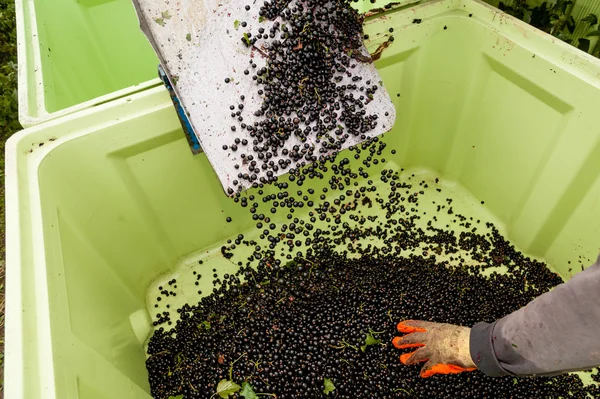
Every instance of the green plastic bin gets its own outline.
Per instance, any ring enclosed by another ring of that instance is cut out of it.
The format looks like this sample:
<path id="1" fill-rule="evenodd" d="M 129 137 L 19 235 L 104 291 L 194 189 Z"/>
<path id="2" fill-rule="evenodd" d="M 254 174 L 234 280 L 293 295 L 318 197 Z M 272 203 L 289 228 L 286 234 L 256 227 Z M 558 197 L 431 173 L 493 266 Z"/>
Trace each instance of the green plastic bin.
<path id="1" fill-rule="evenodd" d="M 224 240 L 241 232 L 251 238 L 254 224 L 246 210 L 225 197 L 205 155 L 192 156 L 167 93 L 161 88 L 155 88 L 22 131 L 9 140 L 6 151 L 7 289 L 5 395 L 12 399 L 81 399 L 149 398 L 144 343 L 151 333 L 151 314 L 156 286 L 169 278 L 183 276 L 200 259 L 221 273 L 230 271 L 219 250 Z M 405 168 L 404 177 L 413 173 L 424 180 L 441 177 L 445 196 L 452 196 L 454 211 L 494 222 L 522 251 L 547 261 L 565 280 L 597 257 L 600 228 L 600 134 L 596 108 L 600 101 L 600 62 L 480 2 L 469 0 L 441 0 L 367 20 L 366 29 L 377 47 L 378 34 L 394 26 L 396 39 L 377 64 L 398 111 L 397 124 L 384 140 L 399 151 L 381 168 Z M 191 283 L 181 279 L 181 301 L 187 300 L 185 285 Z"/>
<path id="2" fill-rule="evenodd" d="M 140 30 L 138 21 L 130 0 L 16 0 L 17 33 L 19 66 L 18 81 L 19 103 L 19 119 L 24 128 L 84 109 L 160 84 L 157 74 L 158 61 L 149 43 Z"/>

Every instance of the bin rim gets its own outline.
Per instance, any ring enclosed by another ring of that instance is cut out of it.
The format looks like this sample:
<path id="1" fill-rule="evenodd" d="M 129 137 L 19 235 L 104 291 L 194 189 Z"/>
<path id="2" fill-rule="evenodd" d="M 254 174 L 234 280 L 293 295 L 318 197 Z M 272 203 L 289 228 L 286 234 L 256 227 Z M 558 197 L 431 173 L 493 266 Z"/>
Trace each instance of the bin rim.
<path id="1" fill-rule="evenodd" d="M 59 118 L 19 131 L 8 139 L 5 146 L 5 200 L 6 222 L 5 232 L 6 244 L 6 271 L 5 288 L 6 293 L 5 312 L 5 344 L 4 393 L 6 398 L 16 399 L 33 398 L 56 399 L 49 301 L 46 273 L 45 247 L 38 170 L 45 158 L 60 145 L 95 131 L 105 129 L 128 120 L 142 118 L 159 110 L 173 107 L 168 93 L 162 85 L 142 92 Z M 32 397 L 32 390 L 31 377 L 36 377 L 36 389 Z M 33 277 L 26 281 L 25 273 Z M 28 345 L 36 349 L 28 351 Z M 28 329 L 36 329 L 28 334 Z"/>

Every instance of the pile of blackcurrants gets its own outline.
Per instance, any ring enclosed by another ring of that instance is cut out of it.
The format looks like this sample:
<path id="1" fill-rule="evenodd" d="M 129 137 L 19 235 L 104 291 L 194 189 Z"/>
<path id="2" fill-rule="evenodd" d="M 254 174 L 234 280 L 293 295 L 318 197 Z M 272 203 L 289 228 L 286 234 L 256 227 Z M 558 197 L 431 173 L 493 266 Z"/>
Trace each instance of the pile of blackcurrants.
<path id="1" fill-rule="evenodd" d="M 233 152 L 240 161 L 236 166 L 237 175 L 233 185 L 239 188 L 243 180 L 254 185 L 276 181 L 278 171 L 304 166 L 339 150 L 351 135 L 365 140 L 377 123 L 378 115 L 367 113 L 366 107 L 373 99 L 381 83 L 363 79 L 355 70 L 357 63 L 370 59 L 362 53 L 362 16 L 350 6 L 351 0 L 334 0 L 326 2 L 319 0 L 277 0 L 264 2 L 260 9 L 260 17 L 270 23 L 270 28 L 260 27 L 254 32 L 244 32 L 240 40 L 252 50 L 248 68 L 242 72 L 256 82 L 257 92 L 263 99 L 260 109 L 248 110 L 244 103 L 247 95 L 241 95 L 239 104 L 230 105 L 232 120 L 232 142 L 223 145 L 224 150 Z M 244 112 L 251 112 L 258 118 L 256 122 L 245 123 Z M 265 66 L 257 64 L 257 53 L 264 58 Z M 236 190 L 229 188 L 228 193 L 233 194 Z"/>
<path id="2" fill-rule="evenodd" d="M 324 246 L 284 264 L 276 259 L 263 260 L 257 270 L 242 268 L 239 276 L 228 276 L 216 294 L 203 298 L 197 305 L 180 308 L 180 319 L 173 330 L 158 329 L 149 344 L 147 364 L 153 396 L 159 398 L 178 397 L 188 398 L 233 397 L 256 398 L 255 394 L 269 395 L 275 398 L 532 398 L 585 398 L 588 393 L 597 398 L 600 392 L 595 388 L 585 388 L 577 376 L 525 378 L 490 378 L 477 371 L 458 375 L 419 377 L 419 367 L 404 367 L 398 359 L 400 353 L 390 344 L 398 321 L 404 319 L 422 319 L 466 325 L 471 325 L 479 321 L 491 321 L 520 307 L 539 294 L 560 283 L 560 279 L 542 264 L 526 258 L 514 250 L 494 231 L 495 247 L 481 259 L 493 263 L 492 258 L 500 255 L 505 263 L 514 264 L 511 273 L 483 277 L 480 272 L 485 268 L 450 267 L 423 256 L 402 257 L 367 251 L 357 258 Z M 516 269 L 525 269 L 532 288 L 526 290 Z M 465 238 L 465 249 L 479 237 Z M 450 245 L 449 241 L 441 239 L 441 244 Z M 244 273 L 249 277 L 241 283 Z"/>
<path id="3" fill-rule="evenodd" d="M 403 366 L 399 361 L 400 352 L 391 345 L 397 323 L 404 319 L 422 319 L 470 326 L 480 321 L 492 321 L 517 309 L 563 281 L 544 264 L 521 254 L 492 225 L 461 214 L 454 208 L 452 198 L 430 200 L 443 191 L 437 179 L 424 181 L 408 175 L 384 158 L 395 154 L 381 139 L 367 137 L 377 119 L 363 112 L 365 103 L 378 87 L 356 76 L 356 87 L 340 86 L 336 81 L 340 73 L 351 73 L 355 50 L 361 48 L 361 17 L 349 7 L 349 1 L 335 0 L 324 6 L 320 0 L 308 0 L 291 5 L 289 0 L 266 1 L 259 11 L 268 21 L 280 16 L 286 23 L 273 22 L 271 29 L 245 35 L 242 41 L 252 48 L 260 38 L 273 40 L 263 46 L 268 55 L 267 66 L 253 73 L 266 99 L 257 114 L 265 119 L 253 126 L 240 125 L 244 135 L 232 145 L 252 146 L 255 154 L 246 156 L 238 178 L 256 183 L 248 193 L 235 193 L 233 200 L 246 209 L 256 225 L 256 234 L 239 235 L 222 247 L 222 255 L 239 266 L 236 273 L 213 279 L 214 293 L 179 309 L 173 318 L 167 310 L 154 320 L 156 330 L 147 347 L 147 365 L 152 396 L 157 399 L 232 398 L 463 398 L 572 398 L 600 397 L 597 387 L 586 387 L 576 375 L 530 378 L 489 378 L 479 372 L 419 378 L 419 367 Z M 321 147 L 299 146 L 283 154 L 304 164 L 278 179 L 267 172 L 288 168 L 291 162 L 271 162 L 291 135 L 303 138 L 316 134 Z M 336 156 L 335 150 L 348 135 L 358 135 L 367 141 Z M 175 295 L 177 287 L 172 279 L 164 295 Z M 250 254 L 242 262 L 240 253 Z M 361 97 L 349 92 L 359 89 Z"/>
<path id="4" fill-rule="evenodd" d="M 576 375 L 532 378 L 490 378 L 477 371 L 458 375 L 419 377 L 419 367 L 404 367 L 399 361 L 400 352 L 390 345 L 398 321 L 405 319 L 422 319 L 470 326 L 479 321 L 492 321 L 517 309 L 563 281 L 543 263 L 525 256 L 506 240 L 493 225 L 461 214 L 453 205 L 452 199 L 429 201 L 444 190 L 437 179 L 425 181 L 386 167 L 385 156 L 392 154 L 381 140 L 375 139 L 352 149 L 362 163 L 339 157 L 305 167 L 301 175 L 310 168 L 321 175 L 309 180 L 311 188 L 302 190 L 296 178 L 270 187 L 260 185 L 254 193 L 235 198 L 249 209 L 261 235 L 253 240 L 240 234 L 221 249 L 224 257 L 234 262 L 245 252 L 246 262 L 238 261 L 238 272 L 213 280 L 214 292 L 197 303 L 181 307 L 172 321 L 168 311 L 154 322 L 157 328 L 149 343 L 147 365 L 152 393 L 155 398 L 254 398 L 265 395 L 277 398 L 421 398 L 440 397 L 583 398 L 600 394 L 596 386 L 586 387 Z M 261 207 L 277 210 L 271 217 L 259 212 Z M 276 186 L 278 194 L 266 194 Z"/>

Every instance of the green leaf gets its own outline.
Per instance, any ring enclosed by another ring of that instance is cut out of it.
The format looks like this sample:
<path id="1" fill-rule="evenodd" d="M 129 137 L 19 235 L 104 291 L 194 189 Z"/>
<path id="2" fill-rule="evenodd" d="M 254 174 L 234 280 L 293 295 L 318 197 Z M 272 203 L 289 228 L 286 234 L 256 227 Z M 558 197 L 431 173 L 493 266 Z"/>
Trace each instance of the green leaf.
<path id="1" fill-rule="evenodd" d="M 258 399 L 257 395 L 254 391 L 252 386 L 247 382 L 243 382 L 242 385 L 242 389 L 240 393 L 240 396 L 244 397 L 246 399 Z"/>
<path id="2" fill-rule="evenodd" d="M 568 34 L 563 32 L 560 32 L 556 37 L 568 43 L 570 43 L 571 39 L 571 35 Z M 528 290 L 527 286 L 526 289 L 527 290 Z"/>
<path id="3" fill-rule="evenodd" d="M 209 330 L 211 329 L 211 325 L 210 322 L 206 321 L 204 321 L 197 325 L 199 326 L 197 326 L 200 330 L 200 328 L 204 328 L 205 330 Z"/>
<path id="4" fill-rule="evenodd" d="M 234 28 L 234 29 L 238 30 L 240 23 L 240 21 L 239 20 L 235 20 L 233 24 Z"/>
<path id="5" fill-rule="evenodd" d="M 251 43 L 248 35 L 246 32 L 244 32 L 243 37 L 244 40 L 249 47 Z"/>
<path id="6" fill-rule="evenodd" d="M 161 14 L 162 18 L 167 19 L 167 20 L 171 18 L 171 16 L 168 11 L 167 9 L 167 11 L 163 11 Z"/>
<path id="7" fill-rule="evenodd" d="M 192 39 L 191 35 L 189 32 L 186 36 L 186 40 L 189 41 L 193 40 Z"/>
<path id="8" fill-rule="evenodd" d="M 587 23 L 591 25 L 595 25 L 598 24 L 598 17 L 594 14 L 590 13 L 589 15 L 582 19 L 581 18 L 581 22 Z"/>
<path id="9" fill-rule="evenodd" d="M 261 23 L 265 21 L 267 19 L 263 16 L 259 16 L 258 22 Z"/>
<path id="10" fill-rule="evenodd" d="M 382 341 L 377 339 L 370 333 L 368 333 L 365 341 L 366 345 L 374 345 L 382 343 L 380 342 Z"/>
<path id="11" fill-rule="evenodd" d="M 239 385 L 234 382 L 229 380 L 224 379 L 219 382 L 217 386 L 216 393 L 218 395 L 222 398 L 225 399 L 229 397 L 231 395 L 239 391 L 241 388 Z"/>
<path id="12" fill-rule="evenodd" d="M 586 37 L 599 36 L 600 36 L 600 30 L 594 30 L 592 31 L 587 33 L 586 36 Z"/>
<path id="13" fill-rule="evenodd" d="M 153 20 L 158 24 L 163 27 L 165 26 L 165 22 L 163 18 L 157 18 Z"/>
<path id="14" fill-rule="evenodd" d="M 332 380 L 328 378 L 324 378 L 324 387 L 323 392 L 326 396 L 327 395 L 335 390 L 336 388 Z"/>
<path id="15" fill-rule="evenodd" d="M 511 342 L 512 347 L 517 348 L 519 347 L 515 344 L 513 343 L 512 343 Z"/>
<path id="16" fill-rule="evenodd" d="M 174 396 L 169 396 L 168 399 L 183 399 L 183 395 L 181 393 L 180 395 Z"/>
<path id="17" fill-rule="evenodd" d="M 361 350 L 364 352 L 367 348 L 368 346 L 373 345 L 377 345 L 381 343 L 382 341 L 375 338 L 371 332 L 368 332 L 365 339 L 365 344 L 361 346 Z"/>

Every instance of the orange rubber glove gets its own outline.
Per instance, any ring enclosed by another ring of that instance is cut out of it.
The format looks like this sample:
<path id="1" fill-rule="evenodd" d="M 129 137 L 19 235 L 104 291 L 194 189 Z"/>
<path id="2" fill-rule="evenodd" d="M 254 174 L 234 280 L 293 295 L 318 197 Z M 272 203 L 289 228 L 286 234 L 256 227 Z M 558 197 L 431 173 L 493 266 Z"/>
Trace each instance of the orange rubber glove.
<path id="1" fill-rule="evenodd" d="M 469 341 L 470 335 L 470 328 L 448 324 L 409 320 L 399 322 L 397 326 L 398 332 L 408 334 L 401 337 L 396 337 L 391 341 L 397 349 L 418 348 L 416 351 L 400 355 L 400 361 L 407 366 L 422 362 L 426 362 L 420 372 L 421 377 L 426 378 L 436 374 L 452 374 L 476 370 L 477 368 L 470 355 Z"/>

